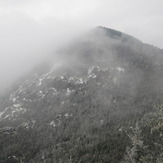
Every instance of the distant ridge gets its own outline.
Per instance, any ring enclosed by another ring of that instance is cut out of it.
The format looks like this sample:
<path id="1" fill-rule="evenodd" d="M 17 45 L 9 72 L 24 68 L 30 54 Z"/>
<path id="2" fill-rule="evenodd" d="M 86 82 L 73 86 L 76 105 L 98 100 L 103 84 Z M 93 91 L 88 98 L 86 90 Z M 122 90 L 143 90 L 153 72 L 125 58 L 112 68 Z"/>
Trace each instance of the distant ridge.
<path id="1" fill-rule="evenodd" d="M 104 27 L 100 26 L 98 26 L 97 29 L 101 29 L 105 30 L 107 35 L 113 38 L 120 38 L 122 36 L 122 32 L 109 28 Z"/>

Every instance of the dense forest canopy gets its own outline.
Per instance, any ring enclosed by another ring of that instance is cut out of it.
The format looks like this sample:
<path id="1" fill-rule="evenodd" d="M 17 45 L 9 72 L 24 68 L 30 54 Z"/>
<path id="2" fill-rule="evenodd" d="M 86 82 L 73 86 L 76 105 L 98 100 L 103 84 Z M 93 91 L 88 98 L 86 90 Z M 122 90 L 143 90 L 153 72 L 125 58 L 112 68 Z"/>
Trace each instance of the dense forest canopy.
<path id="1" fill-rule="evenodd" d="M 97 27 L 79 38 L 69 45 L 56 51 L 58 58 L 57 64 L 53 58 L 49 63 L 45 63 L 39 66 L 30 74 L 26 78 L 27 80 L 19 81 L 11 91 L 1 98 L 0 105 L 0 163 L 10 163 L 14 162 L 33 163 L 96 163 L 128 163 L 132 162 L 161 163 L 163 158 L 162 153 L 163 147 L 162 142 L 163 134 L 163 123 L 162 119 L 163 115 L 163 81 L 163 50 L 144 43 L 133 37 L 115 30 L 102 27 Z"/>

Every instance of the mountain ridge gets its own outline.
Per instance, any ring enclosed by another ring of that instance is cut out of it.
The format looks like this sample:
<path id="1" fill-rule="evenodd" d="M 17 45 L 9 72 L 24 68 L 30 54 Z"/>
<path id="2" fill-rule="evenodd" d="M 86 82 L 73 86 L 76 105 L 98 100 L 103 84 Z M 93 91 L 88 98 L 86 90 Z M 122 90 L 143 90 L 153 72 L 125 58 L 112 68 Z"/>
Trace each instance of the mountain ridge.
<path id="1" fill-rule="evenodd" d="M 145 143 L 150 146 L 147 151 L 155 153 L 155 157 L 149 156 L 153 159 L 161 157 L 161 152 L 155 143 L 160 143 L 161 137 L 149 133 L 151 126 L 144 126 L 141 122 L 144 117 L 154 112 L 153 106 L 157 104 L 161 106 L 162 100 L 163 86 L 162 82 L 163 58 L 162 51 L 157 48 L 147 47 L 141 42 L 134 38 L 115 30 L 101 27 L 98 27 L 80 38 L 69 46 L 61 49 L 56 52 L 58 57 L 56 62 L 46 69 L 42 65 L 37 69 L 35 74 L 22 83 L 4 98 L 0 103 L 0 144 L 3 144 L 0 148 L 0 163 L 11 161 L 13 156 L 26 163 L 41 162 L 39 163 L 48 162 L 84 162 L 118 162 L 128 159 L 125 151 L 131 152 L 135 145 L 130 139 L 136 135 L 135 130 L 137 129 L 143 137 L 141 141 L 151 140 L 153 136 L 155 136 L 155 141 Z M 136 143 L 142 149 L 146 148 L 143 145 Z M 146 128 L 145 133 L 140 132 L 142 128 Z M 142 155 L 136 159 L 144 159 Z M 155 134 L 160 132 L 156 130 Z M 150 147 L 156 147 L 151 150 Z M 138 136 L 137 141 L 140 141 Z"/>

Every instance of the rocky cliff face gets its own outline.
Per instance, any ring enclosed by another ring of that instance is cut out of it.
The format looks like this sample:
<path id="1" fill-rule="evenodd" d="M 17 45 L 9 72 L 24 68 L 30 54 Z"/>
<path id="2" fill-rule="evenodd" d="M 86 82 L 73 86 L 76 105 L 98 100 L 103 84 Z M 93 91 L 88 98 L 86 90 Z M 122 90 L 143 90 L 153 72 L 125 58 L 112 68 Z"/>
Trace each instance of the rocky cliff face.
<path id="1" fill-rule="evenodd" d="M 114 30 L 102 27 L 98 27 L 80 38 L 70 45 L 57 51 L 58 61 L 45 72 L 38 68 L 36 73 L 23 82 L 10 93 L 1 99 L 0 108 L 0 163 L 8 160 L 13 157 L 26 163 L 37 162 L 64 162 L 119 162 L 124 159 L 127 146 L 131 146 L 130 137 L 126 134 L 129 129 L 147 115 L 153 112 L 153 105 L 162 103 L 163 83 L 163 77 L 162 73 L 163 69 L 163 51 L 150 45 L 144 44 L 133 37 Z M 158 141 L 156 140 L 150 144 L 154 145 Z M 145 132 L 144 136 L 149 132 Z"/>

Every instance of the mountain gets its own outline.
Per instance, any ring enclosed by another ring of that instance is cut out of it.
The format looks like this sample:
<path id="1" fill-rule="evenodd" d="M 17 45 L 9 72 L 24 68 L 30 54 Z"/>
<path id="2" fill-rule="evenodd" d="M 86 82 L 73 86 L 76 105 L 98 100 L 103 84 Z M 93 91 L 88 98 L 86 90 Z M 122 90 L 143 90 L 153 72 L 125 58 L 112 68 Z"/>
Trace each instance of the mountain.
<path id="1" fill-rule="evenodd" d="M 162 118 L 163 114 L 163 108 L 162 104 L 163 100 L 163 50 L 150 45 L 146 44 L 131 36 L 115 30 L 102 27 L 97 27 L 77 39 L 66 47 L 60 48 L 52 58 L 49 63 L 45 63 L 37 67 L 32 73 L 27 76 L 27 80 L 19 82 L 10 93 L 1 98 L 0 105 L 0 163 L 22 162 L 25 163 L 89 163 L 93 163 L 146 162 L 161 162 L 163 146 L 161 144 L 163 136 L 163 122 Z"/>

